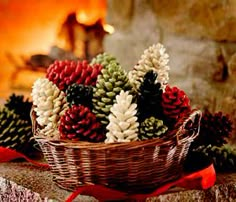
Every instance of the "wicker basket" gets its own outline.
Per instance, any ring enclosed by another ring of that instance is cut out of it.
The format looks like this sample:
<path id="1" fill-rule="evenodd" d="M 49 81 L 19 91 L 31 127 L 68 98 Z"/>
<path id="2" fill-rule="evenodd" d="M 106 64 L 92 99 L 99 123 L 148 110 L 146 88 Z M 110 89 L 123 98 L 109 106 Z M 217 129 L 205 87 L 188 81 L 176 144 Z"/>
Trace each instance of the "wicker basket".
<path id="1" fill-rule="evenodd" d="M 201 111 L 195 110 L 186 118 L 178 123 L 175 130 L 171 131 L 167 137 L 173 136 L 171 139 L 156 139 L 141 141 L 136 141 L 128 143 L 114 143 L 110 144 L 102 143 L 75 142 L 50 140 L 43 138 L 37 137 L 37 131 L 35 134 L 36 138 L 51 169 L 54 180 L 59 187 L 72 191 L 80 186 L 90 184 L 98 184 L 128 192 L 140 192 L 150 191 L 167 182 L 179 178 L 182 174 L 184 161 L 191 143 L 198 134 L 199 130 L 201 115 Z"/>

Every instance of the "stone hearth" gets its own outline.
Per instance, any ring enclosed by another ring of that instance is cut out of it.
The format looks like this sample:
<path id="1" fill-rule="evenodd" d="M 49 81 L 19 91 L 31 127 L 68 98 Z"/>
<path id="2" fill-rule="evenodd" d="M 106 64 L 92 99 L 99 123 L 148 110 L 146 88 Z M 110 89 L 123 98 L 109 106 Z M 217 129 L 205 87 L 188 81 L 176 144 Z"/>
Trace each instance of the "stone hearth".
<path id="1" fill-rule="evenodd" d="M 36 201 L 41 202 L 45 201 L 54 202 L 64 202 L 68 197 L 71 193 L 56 186 L 52 180 L 52 176 L 49 171 L 37 168 L 27 163 L 23 162 L 12 162 L 8 163 L 0 163 L 0 201 L 12 201 L 13 197 L 17 197 L 18 201 Z M 156 197 L 152 197 L 145 200 L 148 202 L 186 202 L 184 201 L 193 202 L 218 201 L 219 202 L 232 201 L 236 201 L 236 173 L 219 173 L 217 176 L 217 181 L 215 185 L 211 188 L 207 190 L 186 190 L 182 188 L 172 188 L 166 193 Z M 94 197 L 84 196 L 78 196 L 75 202 L 97 201 Z"/>

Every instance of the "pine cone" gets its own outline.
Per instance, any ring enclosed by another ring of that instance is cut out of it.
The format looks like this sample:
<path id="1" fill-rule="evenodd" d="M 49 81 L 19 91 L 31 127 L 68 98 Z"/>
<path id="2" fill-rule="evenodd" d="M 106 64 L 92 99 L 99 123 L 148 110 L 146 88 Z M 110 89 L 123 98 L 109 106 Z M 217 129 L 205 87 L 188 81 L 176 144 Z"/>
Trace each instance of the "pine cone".
<path id="1" fill-rule="evenodd" d="M 99 64 L 103 66 L 103 68 L 105 68 L 111 63 L 116 63 L 118 65 L 120 64 L 117 62 L 115 57 L 105 52 L 106 53 L 99 54 L 94 58 L 92 60 L 90 64 L 92 64 L 90 65 Z"/>
<path id="2" fill-rule="evenodd" d="M 219 147 L 210 145 L 206 146 L 201 146 L 195 149 L 194 152 L 198 152 L 204 154 L 204 155 L 209 157 L 212 159 L 214 166 L 215 167 L 217 171 L 225 171 L 223 172 L 230 171 L 236 171 L 236 148 L 234 148 L 231 146 L 227 144 L 226 144 Z"/>
<path id="3" fill-rule="evenodd" d="M 38 78 L 33 85 L 32 94 L 31 94 L 33 99 L 34 111 L 35 111 L 37 116 L 36 120 L 39 125 L 43 127 L 45 127 L 49 124 L 53 125 L 56 129 L 58 125 L 60 117 L 65 111 L 68 107 L 68 103 L 66 102 L 66 98 L 63 91 L 60 91 L 55 84 L 54 84 L 46 78 Z M 59 137 L 53 137 L 56 139 Z"/>
<path id="4" fill-rule="evenodd" d="M 190 111 L 191 109 L 190 105 L 190 101 L 185 92 L 176 87 L 171 88 L 171 87 L 167 85 L 165 91 L 162 95 L 162 105 L 164 117 L 168 125 L 172 126 L 176 124 L 179 118 L 180 118 Z"/>
<path id="5" fill-rule="evenodd" d="M 20 116 L 20 119 L 27 120 L 30 124 L 31 122 L 30 113 L 32 106 L 32 102 L 27 99 L 29 98 L 25 99 L 24 95 L 17 95 L 14 93 L 12 94 L 11 94 L 4 105 L 7 109 L 15 111 L 13 112 L 17 114 Z"/>
<path id="6" fill-rule="evenodd" d="M 148 139 L 159 138 L 163 137 L 163 136 L 166 132 L 168 130 L 167 126 L 165 126 L 162 120 L 156 119 L 155 117 L 151 117 L 146 119 L 140 124 L 139 135 L 139 139 L 144 140 Z"/>
<path id="7" fill-rule="evenodd" d="M 126 91 L 131 89 L 126 72 L 120 66 L 115 63 L 110 63 L 107 67 L 102 69 L 101 73 L 98 77 L 98 82 L 97 80 L 96 86 L 93 90 L 93 100 L 92 98 L 93 106 L 93 111 L 96 115 L 99 121 L 103 126 L 105 128 L 109 121 L 108 118 L 109 113 L 110 115 L 110 109 L 114 103 L 115 102 L 115 98 L 120 92 L 122 90 Z"/>
<path id="8" fill-rule="evenodd" d="M 74 105 L 78 105 L 80 104 L 89 107 L 91 110 L 92 108 L 92 102 L 93 90 L 92 86 L 86 86 L 82 84 L 80 84 L 74 83 L 67 88 L 66 93 L 66 98 L 68 103 L 69 101 L 70 106 Z"/>
<path id="9" fill-rule="evenodd" d="M 227 137 L 228 139 L 231 135 L 233 128 L 232 126 L 233 124 L 229 117 L 229 115 L 223 115 L 223 113 L 222 112 L 218 112 L 214 114 L 209 112 L 210 111 L 205 111 L 202 116 L 202 118 L 200 124 L 200 131 L 198 136 L 192 144 L 192 146 L 196 148 L 197 147 L 203 145 L 207 146 L 207 145 L 211 144 L 213 146 L 221 146 L 225 143 L 227 143 Z"/>
<path id="10" fill-rule="evenodd" d="M 32 132 L 32 128 L 28 121 L 20 118 L 20 115 L 17 114 L 5 107 L 0 110 L 0 146 L 1 146 L 17 150 L 17 151 L 21 151 L 26 149 L 30 142 L 30 138 L 33 136 Z"/>
<path id="11" fill-rule="evenodd" d="M 159 83 L 155 83 L 156 81 L 157 74 L 152 70 L 146 73 L 144 77 L 144 80 L 141 85 L 139 90 L 140 94 L 139 94 L 137 99 L 138 109 L 138 114 L 139 122 L 143 121 L 147 118 L 153 116 L 156 118 L 160 118 L 163 117 L 162 112 L 161 102 L 162 98 L 162 94 L 163 92 L 161 88 L 161 84 Z"/>
<path id="12" fill-rule="evenodd" d="M 104 141 L 105 135 L 104 136 L 101 132 L 100 122 L 97 122 L 95 114 L 92 113 L 89 108 L 82 105 L 77 106 L 73 105 L 72 107 L 68 109 L 62 117 L 61 116 L 59 130 L 61 134 L 61 139 L 77 140 L 82 141 L 97 142 Z"/>
<path id="13" fill-rule="evenodd" d="M 38 128 L 37 131 L 37 135 L 41 137 L 47 137 L 48 139 L 59 140 L 60 138 L 60 133 L 58 129 L 59 125 L 58 127 L 59 123 L 56 124 L 51 122 L 43 128 Z"/>
<path id="14" fill-rule="evenodd" d="M 69 85 L 73 84 L 74 83 L 94 86 L 96 82 L 98 74 L 100 74 L 102 67 L 100 64 L 89 65 L 86 60 L 82 61 L 76 61 L 78 62 L 65 60 L 63 61 L 56 61 L 52 64 L 51 64 L 47 70 L 46 78 L 47 78 L 55 84 L 56 84 L 59 89 L 65 91 Z"/>
<path id="15" fill-rule="evenodd" d="M 129 94 L 129 91 L 125 92 L 122 90 L 119 95 L 116 96 L 116 101 L 115 103 L 110 109 L 111 112 L 109 116 L 109 123 L 107 126 L 108 133 L 107 131 L 106 137 L 107 137 L 105 141 L 106 143 L 119 142 L 127 142 L 134 141 L 138 140 L 138 128 L 139 124 L 137 121 L 137 116 L 136 118 L 137 109 L 136 111 L 137 104 L 133 103 L 132 104 L 133 96 Z"/>
<path id="16" fill-rule="evenodd" d="M 148 71 L 152 70 L 158 74 L 158 77 L 156 78 L 157 82 L 161 83 L 162 90 L 163 88 L 164 90 L 167 83 L 168 83 L 169 77 L 169 68 L 168 64 L 169 60 L 169 57 L 167 53 L 165 53 L 165 49 L 163 45 L 159 43 L 149 47 L 149 48 L 145 50 L 139 61 L 137 65 L 135 65 L 133 70 L 129 72 L 129 79 L 131 83 L 131 84 L 136 91 L 138 91 L 142 82 L 143 82 L 144 76 Z"/>

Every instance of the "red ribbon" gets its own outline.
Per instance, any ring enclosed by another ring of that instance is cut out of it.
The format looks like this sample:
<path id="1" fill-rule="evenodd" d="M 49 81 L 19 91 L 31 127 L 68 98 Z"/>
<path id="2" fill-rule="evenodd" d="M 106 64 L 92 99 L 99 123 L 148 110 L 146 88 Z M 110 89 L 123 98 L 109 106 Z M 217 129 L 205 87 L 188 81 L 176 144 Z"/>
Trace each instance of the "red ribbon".
<path id="1" fill-rule="evenodd" d="M 207 167 L 194 173 L 188 174 L 177 180 L 166 184 L 158 188 L 151 193 L 143 194 L 134 194 L 130 195 L 124 192 L 116 190 L 100 185 L 85 185 L 80 187 L 73 192 L 66 200 L 66 202 L 71 202 L 80 194 L 91 196 L 93 196 L 100 201 L 117 200 L 126 200 L 143 201 L 149 197 L 157 196 L 165 192 L 172 187 L 176 186 L 181 187 L 188 189 L 207 189 L 211 187 L 215 184 L 216 179 L 216 175 L 215 170 L 213 164 L 212 164 Z M 8 148 L 0 147 L 0 162 L 8 162 L 15 159 L 19 158 L 23 158 L 34 165 L 46 168 L 50 168 L 48 164 L 40 163 L 29 158 L 23 154 L 16 151 Z"/>
<path id="2" fill-rule="evenodd" d="M 147 197 L 152 197 L 157 196 L 165 192 L 172 187 L 177 186 L 175 187 L 180 187 L 188 189 L 207 189 L 211 187 L 215 184 L 216 179 L 216 175 L 215 170 L 213 164 L 212 164 L 207 167 L 201 170 L 184 176 L 176 181 L 170 182 L 162 186 L 157 188 L 157 189 L 150 193 L 144 194 L 134 194 L 130 195 L 124 192 L 119 191 L 100 185 L 87 185 L 80 187 L 73 192 L 66 200 L 66 202 L 71 202 L 80 194 L 86 195 L 93 196 L 99 200 L 100 201 L 122 200 L 145 201 Z"/>
<path id="3" fill-rule="evenodd" d="M 15 159 L 22 158 L 31 163 L 34 165 L 41 167 L 48 168 L 49 168 L 49 165 L 44 163 L 40 163 L 29 158 L 23 154 L 12 149 L 7 148 L 3 147 L 0 146 L 0 163 L 4 162 L 8 162 Z"/>

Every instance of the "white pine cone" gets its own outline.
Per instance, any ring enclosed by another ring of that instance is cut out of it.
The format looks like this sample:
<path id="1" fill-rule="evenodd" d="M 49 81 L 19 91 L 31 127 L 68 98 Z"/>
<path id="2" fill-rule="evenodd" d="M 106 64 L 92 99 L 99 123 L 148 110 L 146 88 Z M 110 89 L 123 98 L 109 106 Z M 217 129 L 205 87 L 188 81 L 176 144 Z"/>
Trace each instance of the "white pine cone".
<path id="1" fill-rule="evenodd" d="M 57 129 L 57 127 L 59 123 L 59 120 L 61 116 L 65 111 L 68 107 L 68 103 L 66 102 L 66 98 L 64 92 L 59 90 L 59 88 L 54 84 L 46 78 L 38 78 L 34 83 L 32 89 L 32 94 L 31 92 L 34 107 L 34 111 L 35 111 L 37 116 L 36 120 L 39 125 L 46 128 L 45 130 L 49 129 L 50 128 L 51 130 L 53 125 Z M 51 126 L 47 126 L 50 125 L 51 123 Z"/>
<path id="2" fill-rule="evenodd" d="M 152 70 L 158 74 L 156 81 L 157 82 L 161 83 L 162 87 L 162 89 L 165 89 L 166 84 L 168 83 L 169 77 L 169 69 L 170 69 L 168 65 L 169 59 L 169 55 L 165 52 L 166 50 L 162 44 L 158 43 L 151 46 L 147 49 L 144 52 L 139 61 L 137 65 L 135 65 L 133 70 L 130 71 L 128 75 L 130 82 L 135 90 L 138 91 L 140 86 L 143 81 L 144 76 L 148 71 Z"/>
<path id="3" fill-rule="evenodd" d="M 112 106 L 110 110 L 111 112 L 109 116 L 109 123 L 106 127 L 108 131 L 106 135 L 107 139 L 106 137 L 105 143 L 122 142 L 127 142 L 134 141 L 138 140 L 138 130 L 139 122 L 138 124 L 136 113 L 137 115 L 137 104 L 133 103 L 132 104 L 133 97 L 134 96 L 130 95 L 128 91 L 124 92 L 123 89 L 116 97 L 116 103 Z"/>
<path id="4" fill-rule="evenodd" d="M 37 131 L 38 136 L 43 137 L 44 137 L 56 140 L 60 139 L 60 133 L 57 127 L 58 127 L 56 123 L 56 126 L 54 123 L 53 125 L 51 121 L 47 126 L 42 129 L 40 129 Z"/>

